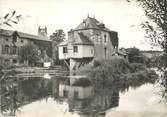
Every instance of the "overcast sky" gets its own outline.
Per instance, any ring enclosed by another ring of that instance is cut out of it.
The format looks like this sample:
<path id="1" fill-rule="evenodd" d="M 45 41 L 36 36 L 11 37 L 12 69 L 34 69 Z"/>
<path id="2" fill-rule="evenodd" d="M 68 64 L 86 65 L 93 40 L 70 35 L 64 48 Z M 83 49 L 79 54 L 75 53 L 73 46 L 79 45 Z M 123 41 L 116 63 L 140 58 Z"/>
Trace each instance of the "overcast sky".
<path id="1" fill-rule="evenodd" d="M 102 22 L 110 29 L 118 32 L 119 36 L 120 47 L 136 47 L 142 49 L 150 49 L 150 46 L 145 41 L 144 37 L 145 33 L 140 25 L 145 18 L 143 10 L 139 7 L 137 3 L 133 2 L 128 2 L 125 0 L 0 0 L 0 15 L 3 16 L 7 13 L 16 10 L 17 13 L 23 15 L 23 18 L 18 25 L 14 25 L 12 28 L 6 27 L 2 28 L 6 28 L 20 31 L 33 34 L 37 34 L 38 25 L 42 27 L 47 26 L 48 30 L 48 36 L 53 33 L 55 29 L 60 29 L 60 28 L 64 30 L 66 34 L 71 29 L 73 29 L 83 21 L 87 16 L 94 17 L 101 22 Z"/>

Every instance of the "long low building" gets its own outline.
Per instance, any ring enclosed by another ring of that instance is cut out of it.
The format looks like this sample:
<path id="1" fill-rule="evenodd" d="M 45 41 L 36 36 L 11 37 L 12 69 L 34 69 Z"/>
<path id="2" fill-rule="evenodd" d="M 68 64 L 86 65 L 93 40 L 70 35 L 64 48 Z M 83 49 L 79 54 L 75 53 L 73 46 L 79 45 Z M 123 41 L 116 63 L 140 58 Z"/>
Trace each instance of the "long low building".
<path id="1" fill-rule="evenodd" d="M 43 29 L 40 29 L 39 27 L 38 32 L 39 35 L 34 35 L 17 31 L 10 30 L 0 29 L 0 63 L 8 64 L 12 65 L 17 64 L 15 65 L 20 64 L 20 60 L 19 57 L 21 48 L 26 45 L 30 44 L 34 44 L 38 48 L 40 52 L 46 54 L 43 56 L 50 58 L 51 58 L 52 54 L 52 44 L 51 40 L 48 39 L 46 35 L 42 34 L 44 33 Z M 42 32 L 39 32 L 40 31 Z"/>

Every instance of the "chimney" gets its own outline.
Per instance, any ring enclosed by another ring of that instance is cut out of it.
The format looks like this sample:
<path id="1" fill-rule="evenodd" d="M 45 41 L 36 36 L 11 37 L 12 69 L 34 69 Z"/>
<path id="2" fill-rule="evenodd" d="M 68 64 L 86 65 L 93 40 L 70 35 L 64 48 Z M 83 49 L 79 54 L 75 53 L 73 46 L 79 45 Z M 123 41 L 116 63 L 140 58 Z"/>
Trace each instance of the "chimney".
<path id="1" fill-rule="evenodd" d="M 74 40 L 74 31 L 71 29 L 68 33 L 68 40 L 71 44 Z"/>

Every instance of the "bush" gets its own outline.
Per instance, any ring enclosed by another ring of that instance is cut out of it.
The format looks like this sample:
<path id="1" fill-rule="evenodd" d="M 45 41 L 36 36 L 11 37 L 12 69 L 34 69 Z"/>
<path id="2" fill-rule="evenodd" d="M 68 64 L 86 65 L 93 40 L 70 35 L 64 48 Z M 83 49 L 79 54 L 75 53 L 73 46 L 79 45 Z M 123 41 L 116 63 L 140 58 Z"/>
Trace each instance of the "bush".
<path id="1" fill-rule="evenodd" d="M 146 70 L 146 65 L 139 63 L 131 63 L 129 69 L 130 67 L 130 72 L 134 73 L 135 72 L 142 70 Z"/>
<path id="2" fill-rule="evenodd" d="M 100 87 L 109 86 L 111 83 L 112 82 L 118 79 L 119 79 L 119 78 L 122 74 L 130 72 L 129 71 L 129 64 L 125 59 L 121 58 L 118 58 L 114 57 L 110 60 L 107 60 L 95 62 L 94 66 L 88 65 L 79 69 L 80 70 L 77 70 L 76 74 L 79 75 L 85 75 L 91 78 L 92 82 L 95 86 Z"/>
<path id="3" fill-rule="evenodd" d="M 73 85 L 74 86 L 83 86 L 84 87 L 92 85 L 91 84 L 90 80 L 85 78 L 81 78 L 77 80 L 76 80 Z"/>
<path id="4" fill-rule="evenodd" d="M 94 67 L 97 67 L 101 65 L 100 61 L 96 60 L 94 62 Z"/>
<path id="5" fill-rule="evenodd" d="M 85 75 L 89 77 L 92 83 L 95 87 L 95 89 L 103 88 L 106 87 L 108 88 L 112 86 L 114 81 L 114 83 L 117 83 L 117 81 L 119 86 L 120 84 L 120 87 L 125 89 L 125 87 L 133 86 L 136 87 L 141 85 L 147 82 L 152 83 L 154 83 L 157 78 L 157 76 L 155 72 L 150 70 L 147 70 L 146 65 L 139 63 L 133 63 L 129 64 L 125 59 L 118 57 L 113 57 L 111 60 L 99 61 L 94 64 L 94 66 L 88 65 L 78 70 L 76 74 L 81 75 Z"/>

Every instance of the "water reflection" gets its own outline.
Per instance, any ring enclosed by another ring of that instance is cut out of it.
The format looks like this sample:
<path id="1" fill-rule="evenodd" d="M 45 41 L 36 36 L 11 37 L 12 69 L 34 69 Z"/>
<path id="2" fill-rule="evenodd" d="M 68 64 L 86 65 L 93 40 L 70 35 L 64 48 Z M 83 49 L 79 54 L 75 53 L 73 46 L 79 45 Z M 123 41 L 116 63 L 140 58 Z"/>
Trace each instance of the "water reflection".
<path id="1" fill-rule="evenodd" d="M 1 113 L 5 114 L 14 115 L 15 115 L 16 110 L 19 110 L 19 107 L 24 106 L 22 105 L 28 104 L 34 101 L 50 95 L 51 93 L 51 81 L 50 81 L 46 79 L 40 78 L 35 77 L 37 78 L 30 77 L 32 78 L 25 78 L 9 81 L 5 81 L 1 82 L 1 87 L 0 91 L 1 99 L 0 103 L 1 105 Z"/>
<path id="2" fill-rule="evenodd" d="M 94 117 L 101 116 L 105 116 L 105 111 L 110 108 L 118 106 L 119 100 L 119 90 L 115 87 L 116 88 L 108 89 L 107 87 L 102 89 L 96 90 L 94 88 L 89 80 L 90 79 L 82 78 L 70 78 L 72 79 L 67 79 L 63 82 L 62 83 L 59 79 L 59 87 L 58 91 L 59 91 L 58 95 L 65 100 L 68 100 L 69 108 L 69 112 L 72 112 L 77 113 L 83 116 L 96 116 Z M 56 80 L 58 79 L 53 79 Z"/>
<path id="3" fill-rule="evenodd" d="M 88 78 L 76 76 L 77 77 L 55 77 L 57 76 L 45 79 L 44 77 L 14 78 L 11 80 L 2 81 L 0 87 L 0 109 L 2 114 L 5 115 L 15 116 L 15 114 L 19 112 L 24 114 L 24 110 L 21 108 L 27 106 L 25 105 L 30 105 L 34 104 L 31 102 L 36 102 L 37 106 L 38 105 L 36 109 L 39 109 L 41 105 L 38 101 L 41 100 L 41 103 L 44 104 L 46 111 L 48 111 L 52 108 L 56 108 L 56 110 L 62 109 L 63 111 L 61 113 L 63 117 L 64 117 L 63 113 L 70 113 L 70 117 L 74 115 L 76 115 L 80 117 L 105 117 L 106 115 L 107 110 L 111 110 L 119 106 L 120 92 L 127 90 L 130 86 L 126 83 L 118 82 L 114 82 L 110 87 L 96 88 Z M 54 109 L 53 113 L 57 116 L 57 114 Z M 45 104 L 42 100 L 46 99 L 46 100 Z"/>
<path id="4" fill-rule="evenodd" d="M 35 78 L 32 77 L 28 78 L 17 78 L 17 80 L 11 81 L 5 81 L 1 82 L 1 87 L 0 91 L 1 99 L 1 113 L 11 115 L 11 116 L 15 115 L 16 111 L 19 111 L 19 108 L 25 105 L 41 99 L 51 97 L 55 99 L 55 101 L 63 102 L 67 102 L 68 104 L 68 111 L 72 113 L 77 113 L 83 116 L 104 116 L 107 109 L 118 106 L 119 100 L 119 90 L 115 88 L 116 89 L 109 89 L 105 88 L 97 90 L 95 90 L 88 78 L 79 78 L 73 79 L 68 77 L 64 78 L 58 77 L 54 77 L 51 79 L 42 78 L 34 77 Z"/>

